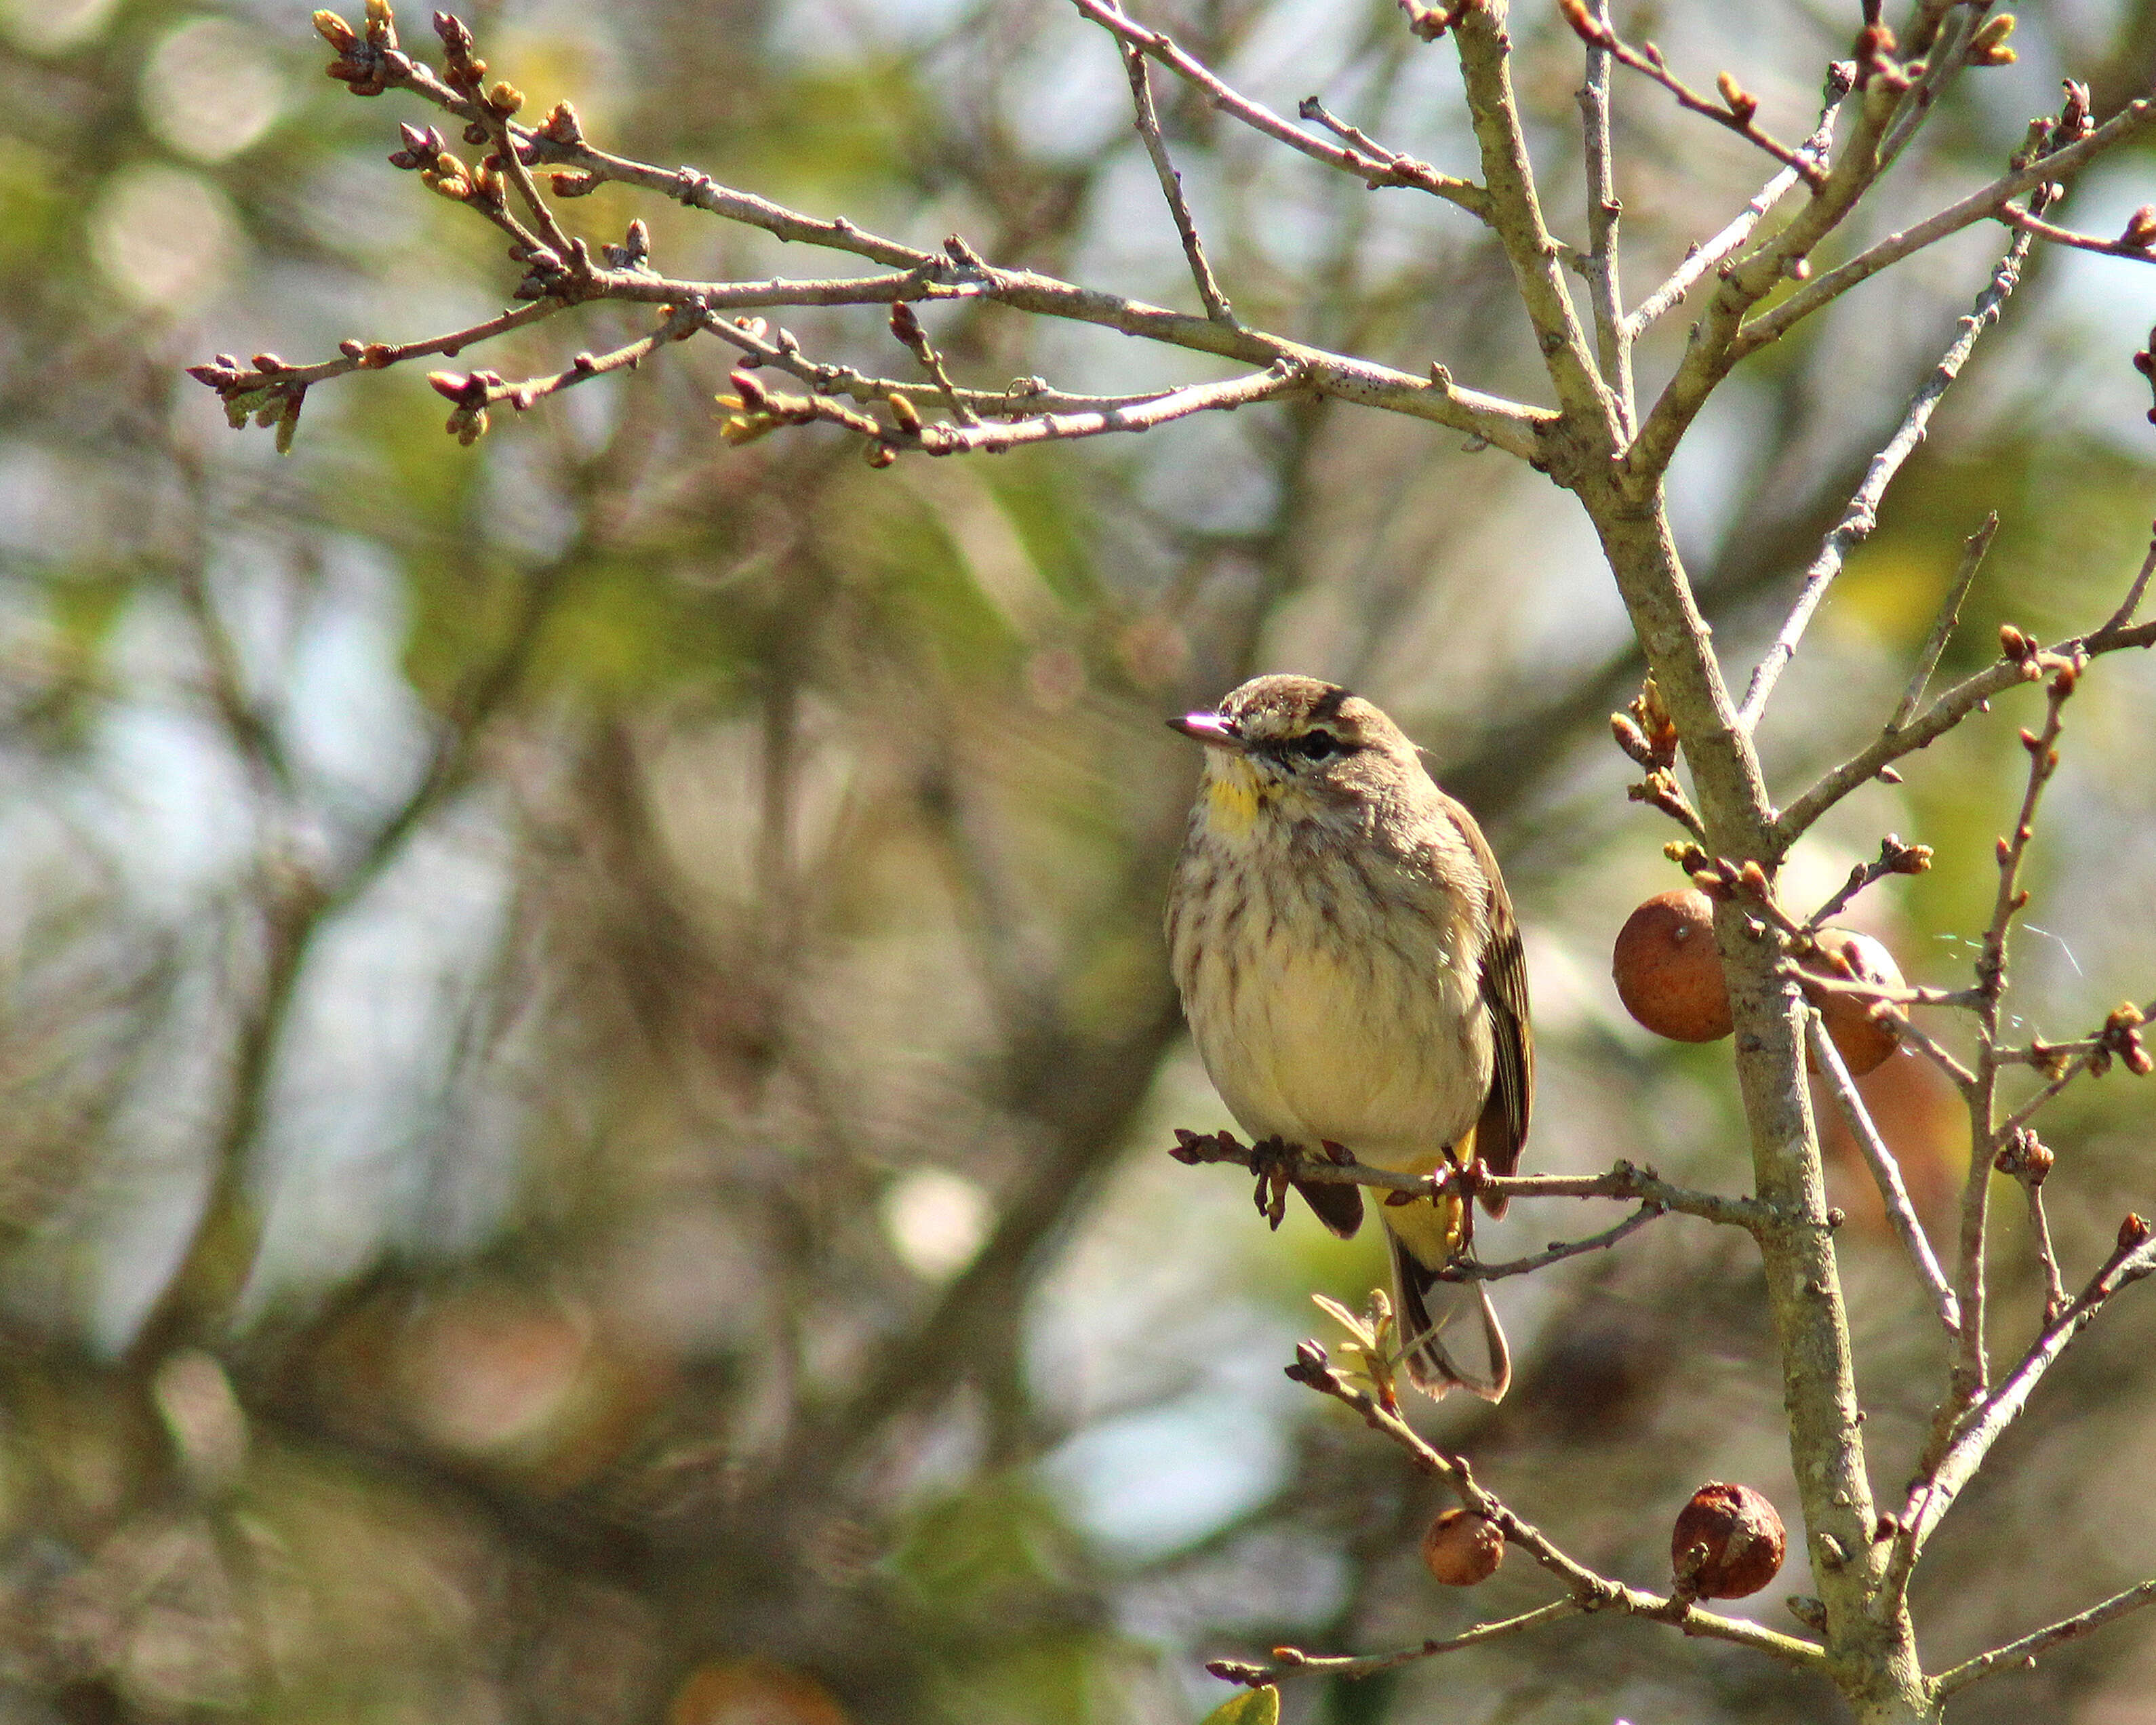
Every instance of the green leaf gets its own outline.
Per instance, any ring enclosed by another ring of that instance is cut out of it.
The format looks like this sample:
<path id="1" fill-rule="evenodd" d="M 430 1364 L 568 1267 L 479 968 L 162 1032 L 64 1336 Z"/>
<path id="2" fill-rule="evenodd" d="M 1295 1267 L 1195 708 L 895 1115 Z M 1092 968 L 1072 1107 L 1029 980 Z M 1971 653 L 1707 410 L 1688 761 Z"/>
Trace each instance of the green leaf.
<path id="1" fill-rule="evenodd" d="M 1281 1712 L 1279 1690 L 1270 1685 L 1254 1689 L 1245 1689 L 1207 1715 L 1199 1725 L 1278 1725 Z"/>

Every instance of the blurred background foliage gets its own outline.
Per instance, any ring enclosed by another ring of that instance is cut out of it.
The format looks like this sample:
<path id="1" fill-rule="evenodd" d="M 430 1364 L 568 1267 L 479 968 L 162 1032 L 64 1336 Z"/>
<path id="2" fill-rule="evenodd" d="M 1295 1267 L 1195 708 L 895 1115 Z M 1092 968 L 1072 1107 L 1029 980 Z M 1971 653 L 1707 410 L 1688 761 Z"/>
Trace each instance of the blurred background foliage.
<path id="1" fill-rule="evenodd" d="M 1349 680 L 1402 717 L 1492 830 L 1527 923 L 1544 1093 L 1530 1166 L 1585 1171 L 1625 1155 L 1725 1189 L 1747 1178 L 1725 1050 L 1656 1045 L 1621 1016 L 1605 974 L 1614 929 L 1670 873 L 1603 724 L 1639 675 L 1594 544 L 1559 493 L 1425 425 L 1309 403 L 1187 423 L 1149 438 L 873 472 L 821 432 L 729 449 L 714 434 L 726 355 L 699 342 L 456 446 L 415 369 L 317 388 L 289 459 L 178 374 L 218 348 L 319 357 L 345 336 L 408 340 L 490 315 L 513 280 L 489 231 L 382 164 L 413 104 L 346 96 L 297 7 L 197 10 L 163 0 L 0 0 L 0 1716 L 11 1720 L 667 1721 L 669 1725 L 1189 1719 L 1220 1697 L 1199 1661 L 1273 1645 L 1373 1650 L 1533 1604 L 1548 1585 L 1522 1562 L 1468 1598 L 1427 1581 L 1414 1548 L 1435 1500 L 1394 1452 L 1280 1377 L 1317 1288 L 1358 1302 L 1379 1265 L 1296 1213 L 1268 1236 L 1232 1173 L 1168 1163 L 1168 1128 L 1227 1123 L 1184 1043 L 1155 931 L 1196 762 L 1158 722 L 1263 667 Z M 471 18 L 496 69 L 610 146 L 927 244 L 957 230 L 985 254 L 1182 305 L 1190 295 L 1109 44 L 1050 0 L 626 0 L 606 8 L 501 0 Z M 1948 669 L 1985 660 L 2001 620 L 2054 634 L 2107 613 L 2146 542 L 2156 442 L 2129 360 L 2156 310 L 2148 270 L 2046 254 L 1937 423 L 1779 695 L 1763 746 L 1785 796 L 1887 712 L 1967 533 L 1994 507 L 2005 523 Z M 1522 1367 L 1506 1404 L 1426 1409 L 1428 1427 L 1584 1558 L 1652 1584 L 1673 1511 L 1704 1477 L 1746 1480 L 1794 1508 L 1758 1281 L 1738 1244 L 1680 1218 L 1499 1294 Z M 2003 240 L 1982 229 L 1853 294 L 1717 397 L 1676 475 L 1685 549 L 1732 665 L 1746 659 Z M 1360 191 L 1163 90 L 1163 111 L 1226 286 L 1248 319 L 1532 397 L 1536 362 L 1487 237 L 1432 202 Z M 1917 1590 L 1929 1663 L 1958 1659 L 2149 1574 L 2156 1307 L 2135 1296 L 2071 1358 L 1949 1524 Z M 2014 1009 L 2047 1034 L 2076 1034 L 2156 977 L 2156 678 L 2113 660 L 2084 683 L 2042 837 Z M 1837 1703 L 1753 1656 L 1620 1624 L 1572 1625 L 1356 1685 L 1293 1690 L 1297 1720 L 1819 1719 Z M 1963 977 L 2020 771 L 2013 701 L 1843 808 L 1798 864 L 1820 899 L 1887 829 L 1938 847 L 1933 874 L 1876 890 L 1861 911 L 1918 981 Z M 1379 0 L 1178 0 L 1182 39 L 1276 106 L 1307 94 L 1447 169 L 1471 162 L 1450 52 L 1415 44 Z M 2156 72 L 2156 8 L 2091 0 L 2022 19 L 2016 67 L 1975 75 L 1870 213 L 1882 232 L 1986 177 L 2071 71 L 2108 112 Z M 1759 159 L 1633 85 L 1618 105 L 1635 295 L 1757 188 Z M 1942 1361 L 1842 1146 L 1837 1190 L 1880 1481 L 1907 1466 Z M 2071 1275 L 2151 1192 L 2151 1091 L 2122 1075 L 2077 1088 L 2053 1118 L 2053 1214 Z M 1856 8 L 1671 3 L 1650 28 L 1679 64 L 1732 69 L 1794 136 Z M 929 317 L 962 377 L 1104 390 L 1198 375 L 1190 357 L 966 305 Z M 2138 1619 L 1957 1703 L 1956 1718 L 2156 1719 L 2156 1645 Z M 596 239 L 642 215 L 671 274 L 815 273 L 817 256 L 608 187 L 563 213 Z M 1513 25 L 1560 231 L 1579 237 L 1572 38 L 1532 6 Z M 1964 1128 L 1926 1066 L 1899 1059 L 1866 1084 L 1934 1219 L 1959 1175 Z M 630 332 L 604 307 L 527 331 L 482 362 L 514 375 Z M 789 318 L 810 352 L 888 371 L 898 357 L 873 311 Z M 2147 195 L 2148 156 L 2117 158 L 2075 190 L 2066 218 L 2107 234 Z M 1999 1245 L 2002 1336 L 2034 1328 L 2041 1293 L 2012 1226 Z M 1521 1205 L 1486 1244 L 1499 1256 L 1576 1228 L 1572 1214 Z M 1806 1588 L 1801 1558 L 1753 1610 Z"/>

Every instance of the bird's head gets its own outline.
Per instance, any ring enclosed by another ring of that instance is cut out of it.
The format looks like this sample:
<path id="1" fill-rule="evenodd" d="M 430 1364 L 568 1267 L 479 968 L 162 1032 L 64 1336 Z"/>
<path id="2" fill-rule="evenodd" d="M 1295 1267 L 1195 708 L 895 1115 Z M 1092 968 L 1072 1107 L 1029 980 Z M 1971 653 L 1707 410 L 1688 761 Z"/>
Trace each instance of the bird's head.
<path id="1" fill-rule="evenodd" d="M 1209 816 L 1227 828 L 1247 829 L 1262 809 L 1297 819 L 1358 817 L 1416 781 L 1428 782 L 1413 745 L 1380 708 L 1339 685 L 1300 675 L 1273 675 L 1255 678 L 1231 691 L 1214 711 L 1192 712 L 1168 721 L 1172 728 L 1206 745 L 1206 798 Z"/>

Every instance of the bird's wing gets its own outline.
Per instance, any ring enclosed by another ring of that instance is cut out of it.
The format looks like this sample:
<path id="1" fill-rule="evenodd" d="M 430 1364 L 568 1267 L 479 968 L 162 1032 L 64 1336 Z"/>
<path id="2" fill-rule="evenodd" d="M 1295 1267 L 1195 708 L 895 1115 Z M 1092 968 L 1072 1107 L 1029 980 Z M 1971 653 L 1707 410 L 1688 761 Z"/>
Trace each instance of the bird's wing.
<path id="1" fill-rule="evenodd" d="M 1490 1016 L 1493 1045 L 1491 1086 L 1476 1129 L 1476 1153 L 1494 1174 L 1508 1175 L 1516 1172 L 1529 1127 L 1533 1090 L 1532 1040 L 1525 962 L 1520 931 L 1494 855 L 1480 829 L 1463 808 L 1448 798 L 1448 811 L 1473 855 L 1488 886 L 1486 911 L 1488 934 L 1479 978 L 1481 999 Z M 1507 1204 L 1502 1197 L 1484 1197 L 1482 1206 L 1492 1216 L 1503 1214 Z"/>

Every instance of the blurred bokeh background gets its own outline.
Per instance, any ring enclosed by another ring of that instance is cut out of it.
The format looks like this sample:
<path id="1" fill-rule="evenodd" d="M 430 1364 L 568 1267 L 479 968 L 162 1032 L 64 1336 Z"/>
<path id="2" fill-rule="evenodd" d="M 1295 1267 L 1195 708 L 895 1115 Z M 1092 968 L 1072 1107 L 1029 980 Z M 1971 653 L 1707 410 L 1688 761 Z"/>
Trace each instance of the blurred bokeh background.
<path id="1" fill-rule="evenodd" d="M 1266 668 L 1348 680 L 1400 716 L 1492 833 L 1528 928 L 1543 1096 L 1529 1166 L 1588 1171 L 1625 1155 L 1725 1189 L 1748 1179 L 1726 1050 L 1656 1044 L 1617 1009 L 1606 954 L 1631 903 L 1676 881 L 1604 725 L 1639 674 L 1592 538 L 1546 481 L 1429 426 L 1324 403 L 1251 409 L 1126 440 L 875 471 L 821 431 L 728 449 L 714 434 L 726 353 L 698 341 L 457 446 L 415 367 L 316 389 L 289 459 L 179 373 L 217 350 L 319 358 L 342 338 L 414 339 L 490 315 L 515 279 L 487 230 L 382 162 L 417 103 L 347 96 L 298 6 L 0 1 L 0 1719 L 773 1724 L 1189 1720 L 1224 1697 L 1204 1658 L 1389 1647 L 1548 1597 L 1522 1560 L 1469 1596 L 1423 1575 L 1414 1541 L 1438 1502 L 1394 1450 L 1280 1375 L 1320 1289 L 1358 1303 L 1382 1272 L 1374 1242 L 1335 1243 L 1299 1209 L 1269 1235 L 1235 1173 L 1168 1162 L 1169 1128 L 1227 1124 L 1183 1038 L 1156 925 L 1197 763 L 1159 721 Z M 470 17 L 496 69 L 611 146 L 929 244 L 955 230 L 988 256 L 1180 305 L 1192 298 L 1109 43 L 1055 0 L 506 0 Z M 2071 254 L 2038 258 L 1782 685 L 1764 748 L 1784 798 L 1885 716 L 1967 535 L 1994 507 L 2004 524 L 1946 669 L 1987 660 L 2002 619 L 2051 636 L 2106 615 L 2141 558 L 2156 497 L 2156 434 L 2130 360 L 2156 313 L 2156 271 Z M 1656 1585 L 1675 1508 L 1707 1477 L 1747 1481 L 1794 1512 L 1758 1278 L 1740 1242 L 1681 1217 L 1497 1294 L 1522 1360 L 1512 1398 L 1418 1417 L 1582 1558 Z M 1738 671 L 2005 240 L 1981 228 L 1860 290 L 1724 388 L 1687 444 L 1673 488 L 1686 557 Z M 1227 290 L 1253 322 L 1540 399 L 1532 350 L 1486 237 L 1434 200 L 1363 192 L 1162 87 L 1163 111 Z M 2156 1299 L 2133 1296 L 2071 1356 L 1946 1528 L 1916 1592 L 1929 1664 L 1959 1659 L 2156 1570 Z M 2040 841 L 2013 1010 L 2032 1029 L 2072 1035 L 2156 978 L 2156 675 L 2140 657 L 2085 682 Z M 1620 1622 L 1563 1627 L 1357 1685 L 1291 1686 L 1296 1721 L 1819 1720 L 1839 1703 L 1753 1656 Z M 1796 865 L 1816 901 L 1889 829 L 1938 848 L 1936 871 L 1871 893 L 1859 914 L 1922 982 L 1963 978 L 2023 761 L 2013 700 L 1840 810 Z M 1470 172 L 1451 52 L 1415 44 L 1381 0 L 1183 0 L 1151 13 L 1276 107 L 1313 92 L 1394 146 Z M 2156 7 L 2087 0 L 2022 18 L 2016 66 L 1972 75 L 1869 215 L 1883 233 L 1987 178 L 2071 72 L 2109 112 L 2156 73 Z M 1632 84 L 1617 109 L 1635 298 L 1757 189 L 1763 159 Z M 1837 1193 L 1877 1482 L 1897 1494 L 1943 1360 L 1842 1147 Z M 2155 1091 L 2120 1073 L 2078 1087 L 2051 1117 L 2052 1216 L 2072 1279 L 2156 1189 Z M 1677 3 L 1625 22 L 1703 80 L 1727 65 L 1795 137 L 1856 8 Z M 1103 390 L 1208 375 L 1122 337 L 961 306 L 927 315 L 963 378 Z M 1958 1702 L 1956 1719 L 2156 1720 L 2156 1637 L 2137 1619 Z M 816 274 L 819 255 L 608 188 L 563 212 L 596 239 L 642 215 L 671 275 Z M 1579 238 L 1575 40 L 1532 5 L 1512 24 L 1554 221 Z M 1927 1067 L 1897 1058 L 1866 1083 L 1932 1217 L 1952 1199 L 1965 1128 Z M 608 308 L 549 321 L 478 362 L 514 376 L 634 332 Z M 788 318 L 810 352 L 890 372 L 904 360 L 873 309 Z M 2148 194 L 2148 153 L 2118 157 L 2074 190 L 2065 219 L 2107 234 Z M 2032 1330 L 2041 1296 L 2011 1204 L 1998 1245 L 2002 1342 Z M 1488 1234 L 1501 1256 L 1612 1220 L 1603 1206 L 1530 1204 Z M 1748 1609 L 1784 1627 L 1802 1558 Z M 1682 314 L 1643 349 L 1650 382 L 1670 361 Z"/>

